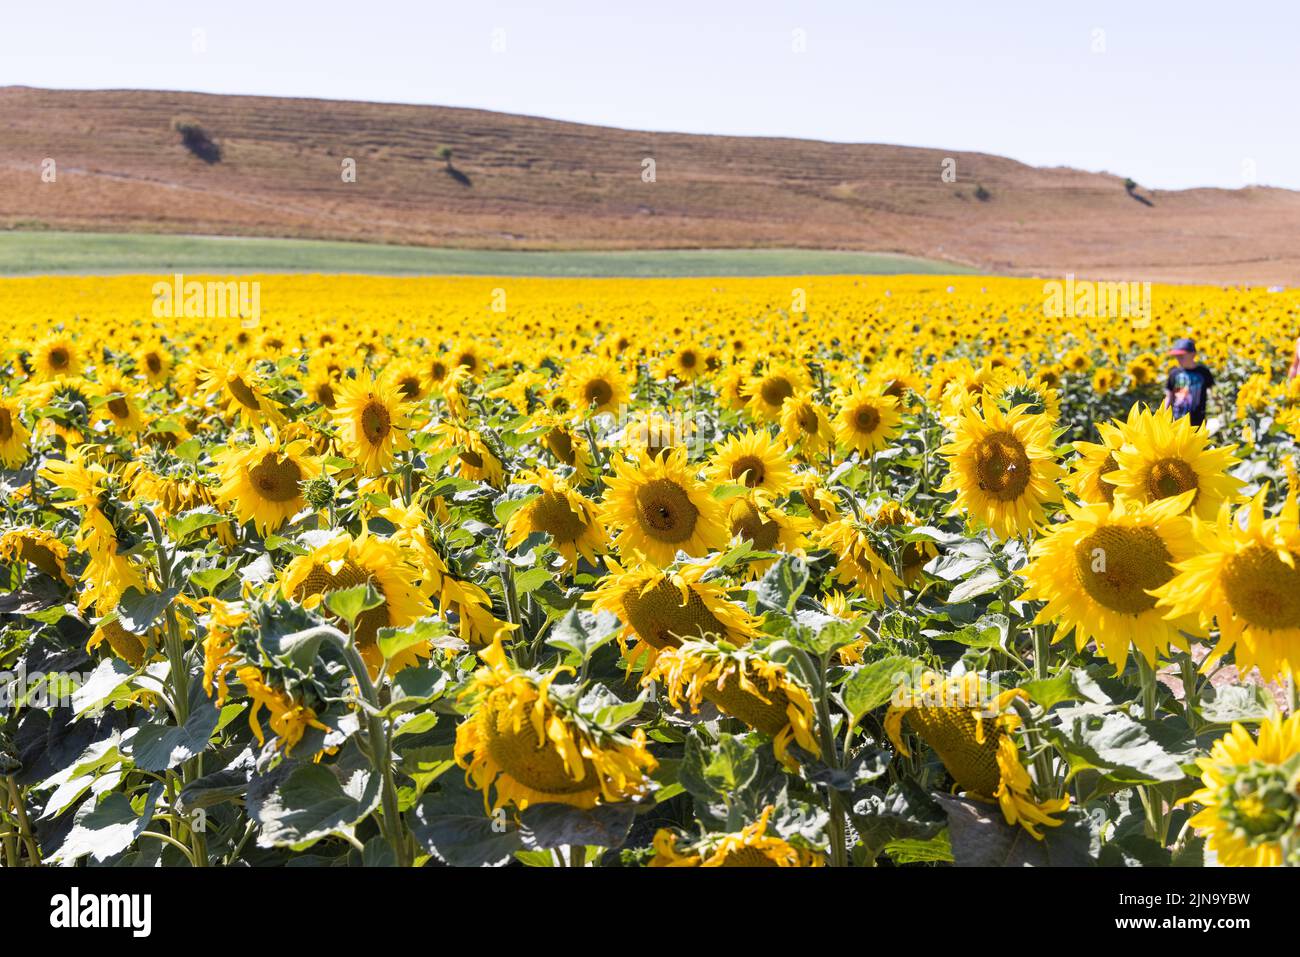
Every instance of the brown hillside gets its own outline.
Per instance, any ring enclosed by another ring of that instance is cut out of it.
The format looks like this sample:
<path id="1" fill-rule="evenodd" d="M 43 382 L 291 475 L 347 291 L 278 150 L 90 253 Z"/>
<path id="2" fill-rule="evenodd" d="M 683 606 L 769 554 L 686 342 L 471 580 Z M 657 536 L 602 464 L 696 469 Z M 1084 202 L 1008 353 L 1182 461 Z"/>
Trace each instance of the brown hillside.
<path id="1" fill-rule="evenodd" d="M 882 145 L 638 132 L 466 109 L 350 102 L 139 91 L 61 91 L 0 88 L 0 226 L 357 239 L 427 245 L 509 248 L 810 247 L 899 252 L 957 261 L 1001 272 L 1150 279 L 1267 283 L 1300 283 L 1300 193 L 1276 188 L 1138 192 L 1150 205 L 1127 195 L 1121 178 L 1061 168 L 1042 169 L 990 155 Z M 222 159 L 208 164 L 186 150 L 172 122 L 192 117 L 218 142 Z M 57 161 L 57 183 L 41 183 L 40 164 L 47 156 Z M 943 183 L 940 164 L 947 155 L 957 159 L 957 182 Z M 343 183 L 340 165 L 349 156 L 357 162 L 357 182 Z M 657 183 L 641 182 L 644 157 L 657 161 Z M 436 154 L 442 144 L 453 149 L 451 172 Z M 989 192 L 987 201 L 975 198 L 977 184 Z"/>

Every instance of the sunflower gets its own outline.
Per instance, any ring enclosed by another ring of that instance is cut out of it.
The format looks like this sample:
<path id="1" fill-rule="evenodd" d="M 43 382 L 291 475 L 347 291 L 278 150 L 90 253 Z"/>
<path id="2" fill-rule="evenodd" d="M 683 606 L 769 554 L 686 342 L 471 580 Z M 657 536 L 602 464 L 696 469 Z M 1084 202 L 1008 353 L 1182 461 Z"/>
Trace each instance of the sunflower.
<path id="1" fill-rule="evenodd" d="M 998 804 L 1008 825 L 1019 825 L 1036 840 L 1044 839 L 1040 828 L 1058 826 L 1063 822 L 1053 817 L 1069 808 L 1069 798 L 1038 799 L 1034 794 L 1035 784 L 1024 766 L 1015 734 L 1021 726 L 1021 718 L 1009 708 L 1015 699 L 1028 697 L 1022 689 L 1013 689 L 994 696 L 977 672 L 951 678 L 928 670 L 921 675 L 917 687 L 899 687 L 887 712 L 883 727 L 902 757 L 911 755 L 903 734 L 904 727 L 916 734 L 934 751 L 958 787 L 971 799 Z"/>
<path id="2" fill-rule="evenodd" d="M 457 764 L 466 771 L 466 780 L 484 793 L 485 806 L 496 809 L 510 804 L 521 810 L 533 804 L 558 803 L 583 808 L 641 797 L 651 789 L 648 776 L 659 764 L 648 751 L 644 729 L 637 727 L 630 738 L 602 727 L 578 710 L 576 690 L 567 687 L 562 695 L 553 683 L 568 667 L 559 664 L 546 675 L 521 670 L 508 661 L 499 639 L 479 653 L 486 664 L 476 672 L 464 695 L 473 702 L 468 717 L 457 727 L 454 754 Z M 495 802 L 489 802 L 489 791 L 495 790 Z"/>
<path id="3" fill-rule="evenodd" d="M 1074 460 L 1067 481 L 1072 491 L 1083 501 L 1089 503 L 1105 502 L 1109 504 L 1114 502 L 1116 486 L 1102 477 L 1119 468 L 1114 455 L 1124 444 L 1123 433 L 1120 428 L 1110 423 L 1097 423 L 1097 429 L 1102 440 L 1101 444 L 1079 441 L 1072 445 L 1081 456 Z"/>
<path id="4" fill-rule="evenodd" d="M 210 397 L 216 397 L 219 406 L 245 424 L 253 427 L 267 421 L 278 426 L 286 420 L 280 406 L 268 394 L 265 378 L 253 365 L 242 358 L 230 356 L 216 356 L 214 364 L 200 369 L 198 375 L 198 388 Z"/>
<path id="5" fill-rule="evenodd" d="M 480 432 L 462 427 L 448 421 L 438 423 L 433 430 L 440 439 L 441 449 L 455 449 L 455 458 L 460 476 L 471 481 L 485 482 L 499 489 L 504 483 L 504 470 L 502 462 L 487 444 Z"/>
<path id="6" fill-rule="evenodd" d="M 596 562 L 596 554 L 607 549 L 607 538 L 598 518 L 596 506 L 583 495 L 570 487 L 566 481 L 547 469 L 533 473 L 524 473 L 516 479 L 521 484 L 532 484 L 541 488 L 541 494 L 514 512 L 507 521 L 504 530 L 507 537 L 506 548 L 515 549 L 531 534 L 540 533 L 548 537 L 553 548 L 562 555 L 567 566 L 574 566 L 580 553 L 590 564 Z"/>
<path id="7" fill-rule="evenodd" d="M 725 642 L 714 644 L 707 641 L 691 640 L 661 650 L 641 680 L 644 685 L 662 681 L 668 701 L 679 711 L 686 705 L 692 713 L 697 712 L 701 701 L 708 700 L 724 713 L 771 737 L 776 758 L 792 771 L 798 766 L 788 749 L 793 742 L 816 758 L 821 752 L 815 733 L 814 705 L 807 690 L 780 661 L 753 645 L 738 648 Z"/>
<path id="8" fill-rule="evenodd" d="M 1059 393 L 1040 378 L 1030 380 L 1021 369 L 1005 369 L 995 373 L 985 389 L 1003 409 L 1010 409 L 1023 406 L 1030 414 L 1043 414 L 1053 421 L 1058 420 L 1060 407 Z"/>
<path id="9" fill-rule="evenodd" d="M 76 376 L 80 374 L 82 365 L 80 351 L 70 336 L 63 334 L 56 334 L 46 337 L 33 347 L 30 361 L 33 373 L 37 380 L 50 380 L 66 376 Z"/>
<path id="10" fill-rule="evenodd" d="M 0 395 L 0 464 L 9 469 L 19 468 L 28 460 L 28 445 L 31 435 L 30 431 L 23 423 L 20 416 L 20 408 L 16 401 Z"/>
<path id="11" fill-rule="evenodd" d="M 643 450 L 652 457 L 661 457 L 676 448 L 684 447 L 697 435 L 698 427 L 695 422 L 675 412 L 670 418 L 650 409 L 635 414 L 623 431 L 623 441 L 634 449 Z"/>
<path id="12" fill-rule="evenodd" d="M 409 448 L 410 444 L 406 431 L 411 425 L 408 416 L 409 406 L 402 394 L 395 385 L 378 381 L 371 375 L 369 380 L 351 379 L 342 381 L 335 390 L 335 405 L 331 413 L 339 427 L 341 442 L 345 452 L 367 476 L 377 476 L 389 470 L 393 463 L 394 453 Z"/>
<path id="13" fill-rule="evenodd" d="M 94 419 L 106 422 L 116 431 L 131 434 L 139 433 L 145 425 L 133 383 L 114 368 L 101 371 L 98 386 Z"/>
<path id="14" fill-rule="evenodd" d="M 747 407 L 752 417 L 758 421 L 774 422 L 779 420 L 786 398 L 807 393 L 811 384 L 807 373 L 796 365 L 771 365 L 766 372 L 751 377 L 744 385 L 744 391 L 748 396 Z"/>
<path id="15" fill-rule="evenodd" d="M 1234 514 L 1227 503 L 1222 503 L 1217 522 L 1196 524 L 1197 550 L 1176 564 L 1176 575 L 1154 592 L 1164 613 L 1172 617 L 1197 616 L 1204 627 L 1216 621 L 1221 635 L 1205 665 L 1209 666 L 1233 648 L 1240 672 L 1257 666 L 1266 678 L 1300 671 L 1300 519 L 1294 486 L 1277 517 L 1265 518 L 1264 507 L 1267 484 Z"/>
<path id="16" fill-rule="evenodd" d="M 700 377 L 706 370 L 706 352 L 693 342 L 687 341 L 661 357 L 657 365 L 659 378 L 664 379 L 672 377 L 681 382 L 690 382 Z"/>
<path id="17" fill-rule="evenodd" d="M 173 362 L 170 352 L 158 340 L 138 346 L 133 355 L 136 373 L 144 376 L 148 384 L 155 386 L 161 385 L 167 381 Z"/>
<path id="18" fill-rule="evenodd" d="M 278 529 L 306 506 L 301 484 L 320 475 L 322 467 L 308 454 L 309 442 L 305 439 L 283 442 L 278 436 L 271 441 L 258 429 L 253 446 L 220 449 L 213 455 L 221 482 L 216 494 L 217 501 L 226 509 L 232 510 L 240 523 L 250 523 L 264 536 Z"/>
<path id="19" fill-rule="evenodd" d="M 1175 420 L 1167 407 L 1153 411 L 1135 406 L 1122 428 L 1126 444 L 1113 454 L 1118 467 L 1102 479 L 1115 485 L 1119 493 L 1137 501 L 1147 502 L 1175 496 L 1195 490 L 1189 509 L 1200 518 L 1213 520 L 1222 502 L 1235 500 L 1241 481 L 1227 473 L 1240 461 L 1233 456 L 1236 446 L 1208 449 L 1209 436 L 1186 417 Z"/>
<path id="20" fill-rule="evenodd" d="M 575 413 L 586 414 L 616 413 L 629 402 L 631 393 L 627 378 L 614 361 L 599 356 L 592 356 L 572 362 L 565 374 L 565 392 Z"/>
<path id="21" fill-rule="evenodd" d="M 547 451 L 558 463 L 574 469 L 576 479 L 580 483 L 589 482 L 592 478 L 593 455 L 587 439 L 575 431 L 558 416 L 550 413 L 538 413 L 531 422 L 533 426 L 542 430 L 540 441 Z"/>
<path id="22" fill-rule="evenodd" d="M 619 458 L 614 461 L 614 476 L 608 480 L 601 515 L 602 523 L 617 531 L 615 543 L 624 556 L 634 550 L 660 566 L 670 564 L 679 550 L 694 558 L 725 547 L 728 538 L 722 506 L 687 466 L 685 449 L 679 448 L 660 458 L 652 458 L 642 451 L 633 459 Z"/>
<path id="23" fill-rule="evenodd" d="M 115 615 L 104 619 L 98 623 L 86 645 L 87 652 L 91 652 L 101 644 L 106 642 L 116 656 L 137 669 L 143 667 L 149 655 L 150 649 L 140 637 L 124 628 Z"/>
<path id="24" fill-rule="evenodd" d="M 1034 623 L 1056 622 L 1055 642 L 1073 631 L 1078 651 L 1094 640 L 1098 653 L 1122 672 L 1131 646 L 1151 665 L 1173 645 L 1187 651 L 1185 632 L 1197 632 L 1193 614 L 1166 619 L 1164 610 L 1157 609 L 1153 590 L 1173 579 L 1176 564 L 1197 553 L 1190 522 L 1181 516 L 1191 493 L 1143 505 L 1118 498 L 1115 503 L 1066 504 L 1068 521 L 1055 525 L 1030 548 L 1031 561 L 1023 573 L 1028 587 L 1021 599 L 1046 601 Z"/>
<path id="25" fill-rule="evenodd" d="M 405 552 L 395 543 L 365 534 L 355 539 L 345 532 L 339 532 L 322 544 L 293 559 L 282 573 L 279 587 L 283 596 L 314 610 L 329 592 L 370 584 L 383 600 L 382 604 L 361 613 L 356 620 L 354 637 L 358 650 L 372 672 L 377 673 L 384 660 L 376 642 L 379 628 L 409 625 L 432 612 L 432 607 L 414 584 L 418 573 Z M 419 658 L 428 656 L 428 647 L 416 644 L 398 653 L 390 662 L 392 672 L 417 663 Z M 338 622 L 339 627 L 346 627 L 346 623 Z"/>
<path id="26" fill-rule="evenodd" d="M 389 363 L 383 371 L 381 378 L 386 384 L 394 388 L 404 400 L 414 403 L 421 401 L 429 394 L 430 390 L 422 364 L 411 358 L 402 358 Z"/>
<path id="27" fill-rule="evenodd" d="M 837 558 L 836 579 L 840 584 L 858 589 L 878 605 L 886 601 L 896 601 L 904 585 L 911 585 L 920 577 L 922 567 L 938 553 L 933 543 L 921 541 L 895 544 L 888 537 L 888 529 L 905 529 L 921 525 L 915 513 L 894 502 L 886 502 L 864 520 L 842 519 L 825 524 L 817 534 L 817 541 Z M 885 551 L 888 558 L 882 556 L 879 551 Z"/>
<path id="28" fill-rule="evenodd" d="M 828 449 L 835 440 L 835 434 L 825 410 L 810 398 L 799 396 L 792 396 L 783 403 L 780 421 L 783 436 L 790 445 L 798 448 L 803 457 L 813 457 Z"/>
<path id="29" fill-rule="evenodd" d="M 811 523 L 808 519 L 789 515 L 771 503 L 770 499 L 760 492 L 752 492 L 747 495 L 733 499 L 728 512 L 728 524 L 732 536 L 751 543 L 756 550 L 766 552 L 802 553 L 806 533 Z M 773 557 L 748 562 L 748 577 L 757 579 L 777 561 Z"/>
<path id="30" fill-rule="evenodd" d="M 265 744 L 265 737 L 260 718 L 260 711 L 268 711 L 270 726 L 276 737 L 277 746 L 289 755 L 310 727 L 329 732 L 328 727 L 319 721 L 315 711 L 286 690 L 275 686 L 260 669 L 251 664 L 237 668 L 236 674 L 253 703 L 249 711 L 249 724 L 260 745 Z"/>
<path id="31" fill-rule="evenodd" d="M 1261 724 L 1257 741 L 1241 723 L 1234 723 L 1229 731 L 1214 743 L 1208 756 L 1197 760 L 1203 786 L 1184 800 L 1203 806 L 1188 822 L 1206 840 L 1207 849 L 1214 853 L 1220 866 L 1279 866 L 1288 861 L 1288 845 L 1293 863 L 1300 834 L 1300 715 L 1294 714 L 1284 720 L 1275 714 Z"/>
<path id="32" fill-rule="evenodd" d="M 67 571 L 68 546 L 47 530 L 36 527 L 19 527 L 4 530 L 0 535 L 0 559 L 14 564 L 21 562 L 34 567 L 50 577 L 69 585 L 74 584 Z"/>
<path id="33" fill-rule="evenodd" d="M 711 834 L 691 844 L 684 852 L 678 848 L 679 835 L 670 829 L 660 828 L 651 840 L 656 855 L 650 862 L 649 867 L 815 867 L 824 865 L 824 855 L 790 844 L 784 838 L 767 834 L 770 818 L 776 807 L 767 805 L 757 820 L 740 831 L 721 835 Z"/>
<path id="34" fill-rule="evenodd" d="M 965 514 L 990 528 L 1001 538 L 1011 538 L 1046 520 L 1045 503 L 1061 500 L 1057 482 L 1062 473 L 1053 448 L 1050 421 L 1043 415 L 1032 415 L 1019 408 L 1004 412 L 988 397 L 981 403 L 983 414 L 975 407 L 967 409 L 956 422 L 954 440 L 939 450 L 949 461 L 949 472 L 940 490 L 956 492 L 956 499 L 948 514 Z"/>
<path id="35" fill-rule="evenodd" d="M 709 477 L 718 484 L 742 484 L 748 488 L 775 497 L 783 495 L 791 489 L 793 480 L 786 448 L 775 443 L 766 430 L 752 430 L 741 434 L 731 436 L 715 448 L 708 470 Z"/>
<path id="36" fill-rule="evenodd" d="M 820 526 L 839 519 L 839 502 L 831 492 L 827 491 L 819 474 L 810 470 L 799 474 L 796 478 L 795 489 L 804 504 L 808 509 L 814 523 Z"/>
<path id="37" fill-rule="evenodd" d="M 876 393 L 865 387 L 857 387 L 842 398 L 834 420 L 834 432 L 841 445 L 866 456 L 884 448 L 896 433 L 901 418 L 895 397 Z"/>

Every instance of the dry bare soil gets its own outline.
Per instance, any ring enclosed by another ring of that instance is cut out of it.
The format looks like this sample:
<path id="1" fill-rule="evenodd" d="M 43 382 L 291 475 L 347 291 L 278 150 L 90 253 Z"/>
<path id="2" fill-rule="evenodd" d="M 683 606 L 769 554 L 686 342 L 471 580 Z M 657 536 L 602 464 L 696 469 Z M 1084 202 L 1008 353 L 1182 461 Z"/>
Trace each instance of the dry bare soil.
<path id="1" fill-rule="evenodd" d="M 637 132 L 467 109 L 353 102 L 137 91 L 61 91 L 0 87 L 0 228 L 159 232 L 360 240 L 417 245 L 509 249 L 591 249 L 761 247 L 869 250 L 948 260 L 992 272 L 1166 281 L 1300 283 L 1300 193 L 1270 188 L 1127 192 L 1121 177 L 1062 168 L 1042 169 L 990 155 L 885 145 Z M 183 117 L 198 122 L 220 147 L 221 160 L 207 163 L 186 149 L 172 123 Z M 49 157 L 57 163 L 57 182 L 41 182 L 41 162 Z M 944 158 L 956 159 L 957 182 L 944 183 L 940 175 Z M 357 163 L 356 183 L 344 183 L 340 170 L 348 157 Z M 642 181 L 642 162 L 655 159 L 656 182 Z M 438 157 L 441 146 L 452 148 L 451 164 Z"/>

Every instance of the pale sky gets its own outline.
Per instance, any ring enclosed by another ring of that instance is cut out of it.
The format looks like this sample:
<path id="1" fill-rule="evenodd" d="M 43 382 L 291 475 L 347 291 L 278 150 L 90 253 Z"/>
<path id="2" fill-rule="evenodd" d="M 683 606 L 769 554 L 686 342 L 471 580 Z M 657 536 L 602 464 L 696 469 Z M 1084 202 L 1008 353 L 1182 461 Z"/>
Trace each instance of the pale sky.
<path id="1" fill-rule="evenodd" d="M 792 137 L 925 146 L 1001 154 L 1036 165 L 1066 165 L 1132 177 L 1147 188 L 1238 187 L 1254 183 L 1300 189 L 1300 4 L 1293 0 L 1122 0 L 995 0 L 991 4 L 940 0 L 571 0 L 424 2 L 389 0 L 214 0 L 205 4 L 158 0 L 40 2 L 8 0 L 0 11 L 0 83 L 61 88 L 148 88 L 466 106 L 636 129 Z"/>

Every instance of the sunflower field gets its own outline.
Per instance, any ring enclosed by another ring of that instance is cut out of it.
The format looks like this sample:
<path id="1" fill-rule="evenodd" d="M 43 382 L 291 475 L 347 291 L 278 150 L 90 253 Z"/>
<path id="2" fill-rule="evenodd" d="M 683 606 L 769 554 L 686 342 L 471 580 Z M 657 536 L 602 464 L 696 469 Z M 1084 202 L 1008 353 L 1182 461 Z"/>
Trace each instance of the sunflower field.
<path id="1" fill-rule="evenodd" d="M 261 275 L 259 315 L 157 317 L 153 277 L 0 280 L 0 856 L 5 866 L 590 866 L 1300 865 L 1300 572 L 1299 387 L 1285 377 L 1300 319 L 1300 292 L 1155 286 L 1150 317 L 1045 319 L 1041 280 L 919 277 L 647 280 L 428 279 Z M 1217 381 L 1203 428 L 1162 409 L 1170 340 L 1194 335 Z"/>

